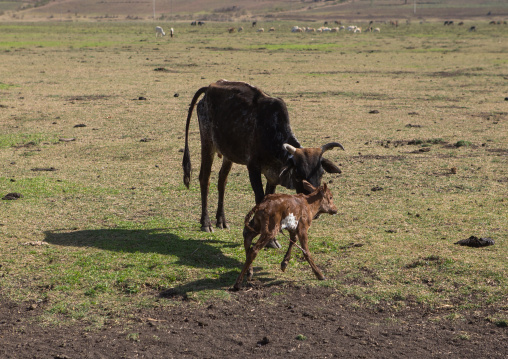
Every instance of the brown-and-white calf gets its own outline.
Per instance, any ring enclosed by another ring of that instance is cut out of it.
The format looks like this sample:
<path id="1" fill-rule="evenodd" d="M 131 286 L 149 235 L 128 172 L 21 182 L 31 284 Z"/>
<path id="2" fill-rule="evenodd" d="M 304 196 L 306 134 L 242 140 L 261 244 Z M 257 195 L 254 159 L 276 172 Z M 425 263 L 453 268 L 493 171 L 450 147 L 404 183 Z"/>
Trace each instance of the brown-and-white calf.
<path id="1" fill-rule="evenodd" d="M 308 248 L 308 237 L 307 233 L 313 219 L 322 213 L 337 214 L 337 209 L 332 200 L 332 194 L 326 184 L 316 188 L 306 181 L 302 181 L 305 189 L 311 193 L 307 195 L 303 194 L 290 195 L 286 194 L 269 194 L 247 214 L 243 233 L 246 256 L 246 261 L 243 268 L 234 285 L 234 289 L 238 290 L 241 286 L 244 276 L 248 271 L 248 280 L 252 279 L 253 273 L 252 264 L 260 250 L 273 240 L 282 229 L 287 229 L 290 234 L 290 245 L 281 264 L 281 270 L 284 272 L 290 259 L 293 245 L 297 245 L 296 240 L 300 242 L 301 248 L 305 258 L 309 263 L 314 273 L 319 280 L 324 280 L 325 278 L 314 262 Z M 260 237 L 251 248 L 252 241 L 260 233 Z"/>

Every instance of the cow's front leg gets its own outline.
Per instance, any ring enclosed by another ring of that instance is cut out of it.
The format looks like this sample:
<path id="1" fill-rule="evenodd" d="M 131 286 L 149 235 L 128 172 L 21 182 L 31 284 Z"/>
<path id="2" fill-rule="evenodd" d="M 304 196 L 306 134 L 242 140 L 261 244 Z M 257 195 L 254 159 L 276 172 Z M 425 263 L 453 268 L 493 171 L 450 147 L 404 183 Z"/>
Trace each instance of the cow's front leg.
<path id="1" fill-rule="evenodd" d="M 250 166 L 248 166 L 249 177 L 251 184 L 251 186 L 254 192 L 255 196 L 255 200 L 256 204 L 258 204 L 263 200 L 264 196 L 263 186 L 261 176 L 261 170 L 258 168 Z"/>
<path id="2" fill-rule="evenodd" d="M 228 175 L 231 169 L 233 164 L 230 160 L 223 156 L 223 162 L 219 173 L 218 186 L 218 206 L 216 216 L 217 222 L 215 227 L 222 229 L 229 229 L 229 225 L 228 225 L 225 217 L 224 208 L 224 203 L 225 189 L 227 182 Z"/>

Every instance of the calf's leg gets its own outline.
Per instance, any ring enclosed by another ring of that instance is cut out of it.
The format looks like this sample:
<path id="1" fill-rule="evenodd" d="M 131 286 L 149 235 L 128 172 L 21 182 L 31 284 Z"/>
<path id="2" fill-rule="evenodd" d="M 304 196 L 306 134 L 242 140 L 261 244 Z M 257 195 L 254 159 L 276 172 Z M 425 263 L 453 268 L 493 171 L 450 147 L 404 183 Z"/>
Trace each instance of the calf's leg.
<path id="1" fill-rule="evenodd" d="M 290 233 L 290 241 L 288 249 L 282 262 L 281 263 L 281 269 L 284 273 L 291 257 L 291 255 L 292 247 L 293 247 L 296 240 L 296 236 Z"/>
<path id="2" fill-rule="evenodd" d="M 321 280 L 325 280 L 325 278 L 321 271 L 319 269 L 315 264 L 311 255 L 309 251 L 308 244 L 308 239 L 306 231 L 305 232 L 305 233 L 298 235 L 301 246 L 304 251 L 303 253 L 305 258 L 310 265 L 317 279 Z"/>
<path id="3" fill-rule="evenodd" d="M 258 240 L 255 245 L 248 249 L 246 256 L 246 261 L 234 285 L 233 290 L 239 290 L 241 286 L 243 279 L 244 275 L 249 271 L 254 260 L 259 252 L 266 244 L 272 237 L 266 234 L 262 234 Z M 247 250 L 247 245 L 246 248 Z"/>
<path id="4" fill-rule="evenodd" d="M 259 233 L 260 232 L 251 231 L 249 228 L 245 227 L 244 228 L 243 234 L 244 238 L 244 245 L 246 256 L 246 260 L 248 259 L 249 251 L 251 247 L 252 241 Z M 251 264 L 248 270 L 248 280 L 251 280 L 253 275 L 253 269 Z"/>

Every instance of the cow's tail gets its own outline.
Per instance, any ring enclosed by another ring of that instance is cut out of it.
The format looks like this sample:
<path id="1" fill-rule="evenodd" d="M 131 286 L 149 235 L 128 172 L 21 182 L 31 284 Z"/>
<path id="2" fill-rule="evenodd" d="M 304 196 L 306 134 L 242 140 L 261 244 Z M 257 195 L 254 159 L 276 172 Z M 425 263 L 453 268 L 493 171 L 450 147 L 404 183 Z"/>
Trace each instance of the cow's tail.
<path id="1" fill-rule="evenodd" d="M 190 120 L 192 116 L 193 109 L 200 95 L 204 93 L 209 87 L 203 87 L 198 90 L 195 94 L 192 100 L 189 108 L 188 115 L 186 123 L 185 136 L 185 145 L 183 159 L 182 164 L 184 175 L 183 180 L 186 187 L 189 188 L 191 173 L 191 168 L 190 153 L 188 143 L 188 136 L 189 130 Z"/>
<path id="2" fill-rule="evenodd" d="M 252 216 L 257 212 L 259 208 L 259 204 L 255 206 L 254 206 L 245 217 L 244 224 L 246 228 L 253 232 L 256 232 L 250 225 L 249 223 L 251 219 Z"/>

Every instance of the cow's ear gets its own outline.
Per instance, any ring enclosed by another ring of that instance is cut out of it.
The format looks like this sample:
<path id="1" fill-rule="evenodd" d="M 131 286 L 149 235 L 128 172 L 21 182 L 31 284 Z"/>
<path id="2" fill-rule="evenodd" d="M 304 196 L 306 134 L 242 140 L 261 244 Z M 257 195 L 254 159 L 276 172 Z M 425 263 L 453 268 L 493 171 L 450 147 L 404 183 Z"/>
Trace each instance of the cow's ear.
<path id="1" fill-rule="evenodd" d="M 310 193 L 314 192 L 317 189 L 313 186 L 308 181 L 304 180 L 303 179 L 302 183 L 304 187 L 304 189 Z"/>
<path id="2" fill-rule="evenodd" d="M 329 160 L 325 158 L 321 158 L 321 163 L 324 170 L 329 173 L 339 173 L 340 175 L 341 171 L 340 168 L 334 164 L 334 163 Z"/>

